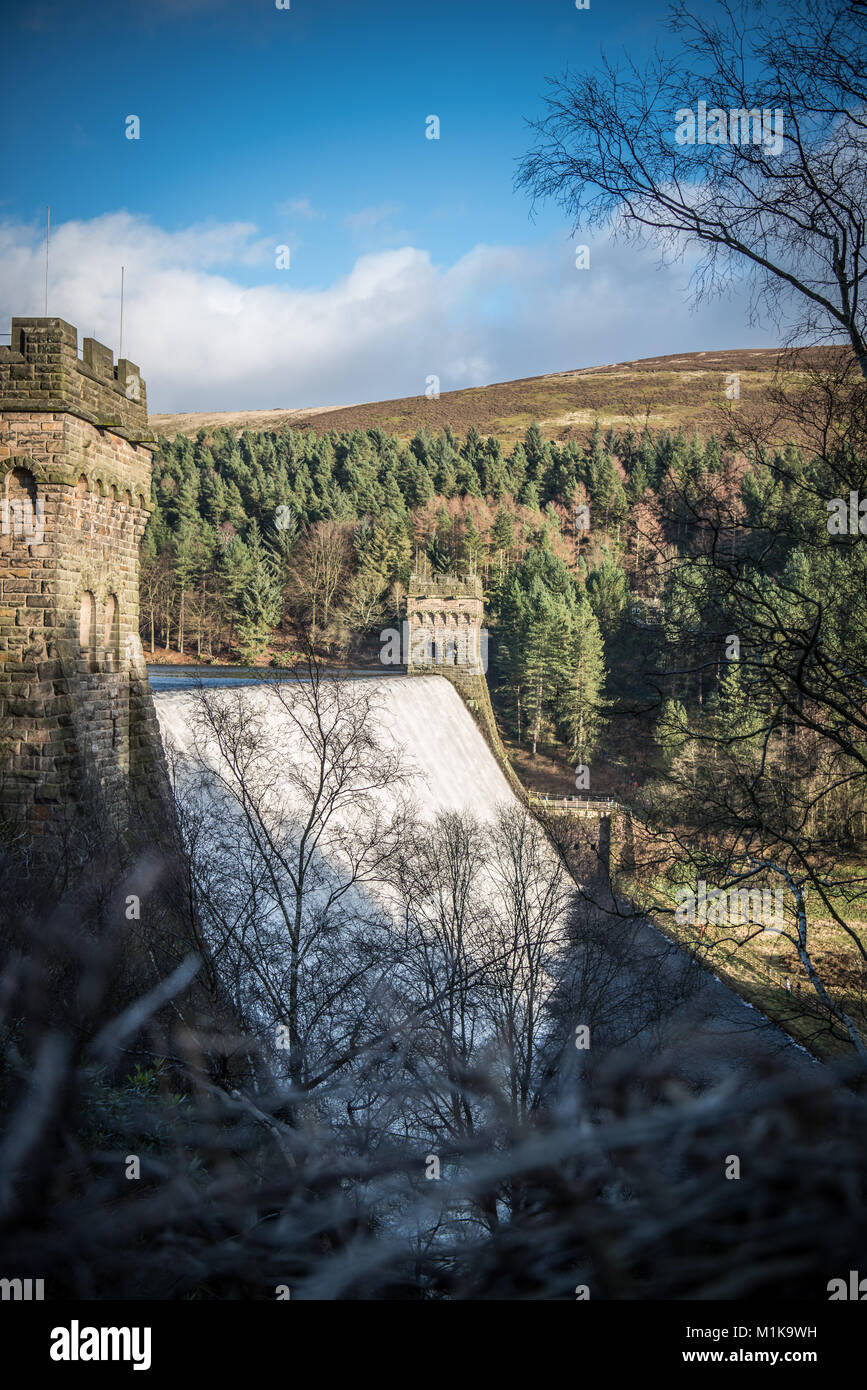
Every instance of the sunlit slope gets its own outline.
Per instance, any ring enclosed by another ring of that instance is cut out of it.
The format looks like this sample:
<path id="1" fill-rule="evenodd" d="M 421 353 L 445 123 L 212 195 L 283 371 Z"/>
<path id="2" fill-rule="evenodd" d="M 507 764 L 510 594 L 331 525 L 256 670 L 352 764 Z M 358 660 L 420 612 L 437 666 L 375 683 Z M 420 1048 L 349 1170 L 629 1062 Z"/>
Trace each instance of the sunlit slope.
<path id="1" fill-rule="evenodd" d="M 493 435 L 508 445 L 522 437 L 529 424 L 537 422 L 544 436 L 557 440 L 587 439 L 597 418 L 604 429 L 677 429 L 724 436 L 730 425 L 732 383 L 737 378 L 737 413 L 749 410 L 762 399 L 780 366 L 786 375 L 822 361 L 828 350 L 819 348 L 781 358 L 775 349 L 751 349 L 693 352 L 590 367 L 458 390 L 444 390 L 434 399 L 425 395 L 330 408 L 305 409 L 233 410 L 229 400 L 222 411 L 181 414 L 150 414 L 150 426 L 171 439 L 178 434 L 194 435 L 202 428 L 209 436 L 216 427 L 271 431 L 310 429 L 317 433 L 377 428 L 407 441 L 422 427 L 437 432 L 449 425 L 461 436 L 472 426 L 483 436 Z"/>
<path id="2" fill-rule="evenodd" d="M 439 676 L 391 677 L 376 683 L 375 717 L 377 737 L 400 749 L 406 782 L 394 791 L 409 792 L 425 817 L 430 819 L 445 811 L 467 811 L 483 820 L 490 820 L 503 802 L 514 803 L 514 795 L 482 735 L 458 693 L 447 679 Z M 195 690 L 171 691 L 155 690 L 154 699 L 164 741 L 188 752 L 192 743 L 192 724 L 197 698 Z M 270 703 L 275 721 L 285 719 L 274 691 L 262 684 L 229 693 L 243 700 L 251 711 L 267 711 Z M 287 762 L 305 755 L 299 733 L 288 724 L 281 729 Z"/>

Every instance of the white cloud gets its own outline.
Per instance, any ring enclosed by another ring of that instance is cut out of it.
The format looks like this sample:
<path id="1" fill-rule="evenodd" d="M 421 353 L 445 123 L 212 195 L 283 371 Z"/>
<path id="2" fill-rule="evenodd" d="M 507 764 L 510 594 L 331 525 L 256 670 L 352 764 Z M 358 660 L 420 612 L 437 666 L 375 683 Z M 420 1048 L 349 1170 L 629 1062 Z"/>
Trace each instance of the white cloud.
<path id="1" fill-rule="evenodd" d="M 275 210 L 278 216 L 291 220 L 309 221 L 322 219 L 324 215 L 313 206 L 309 196 L 289 199 L 276 205 Z"/>
<path id="2" fill-rule="evenodd" d="M 563 238 L 531 246 L 475 246 L 449 266 L 435 266 L 428 251 L 410 246 L 360 256 L 349 272 L 323 288 L 303 289 L 291 284 L 291 272 L 274 271 L 271 282 L 250 288 L 237 279 L 238 266 L 273 266 L 273 244 L 251 223 L 203 224 L 169 233 L 125 211 L 59 226 L 52 234 L 49 311 L 68 319 L 84 335 L 117 346 L 120 265 L 126 266 L 124 351 L 139 364 L 148 385 L 149 406 L 155 412 L 329 405 L 422 394 L 429 374 L 439 375 L 442 391 L 551 371 L 694 349 L 768 345 L 773 338 L 746 327 L 745 296 L 690 311 L 684 293 L 689 264 L 658 272 L 653 257 L 602 242 L 591 247 L 591 269 L 575 270 L 572 245 Z M 42 313 L 43 252 L 38 228 L 0 222 L 0 315 Z"/>
<path id="3" fill-rule="evenodd" d="M 402 205 L 387 202 L 381 204 L 368 206 L 353 214 L 349 214 L 343 219 L 345 224 L 350 230 L 356 236 L 375 229 L 394 215 L 402 210 Z"/>

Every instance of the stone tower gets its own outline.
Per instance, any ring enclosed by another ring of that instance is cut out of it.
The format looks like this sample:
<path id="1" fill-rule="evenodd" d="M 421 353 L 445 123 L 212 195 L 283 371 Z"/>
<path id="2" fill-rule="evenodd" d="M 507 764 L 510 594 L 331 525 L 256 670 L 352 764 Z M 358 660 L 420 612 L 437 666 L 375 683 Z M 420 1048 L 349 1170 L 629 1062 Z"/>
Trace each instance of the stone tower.
<path id="1" fill-rule="evenodd" d="M 123 835 L 129 829 L 133 802 L 157 794 L 162 756 L 139 635 L 138 553 L 150 506 L 151 458 L 145 391 L 137 366 L 126 359 L 114 364 L 111 350 L 87 337 L 78 356 L 76 329 L 59 318 L 12 318 L 10 347 L 0 347 L 0 840 L 19 830 L 33 839 L 37 854 L 66 832 L 77 808 L 109 830 Z"/>
<path id="2" fill-rule="evenodd" d="M 487 664 L 482 640 L 483 592 L 480 577 L 473 575 L 458 577 L 447 575 L 422 576 L 417 574 L 411 577 L 407 598 L 408 647 L 407 656 L 408 673 L 444 674 L 453 679 L 457 676 L 475 677 L 483 675 Z"/>

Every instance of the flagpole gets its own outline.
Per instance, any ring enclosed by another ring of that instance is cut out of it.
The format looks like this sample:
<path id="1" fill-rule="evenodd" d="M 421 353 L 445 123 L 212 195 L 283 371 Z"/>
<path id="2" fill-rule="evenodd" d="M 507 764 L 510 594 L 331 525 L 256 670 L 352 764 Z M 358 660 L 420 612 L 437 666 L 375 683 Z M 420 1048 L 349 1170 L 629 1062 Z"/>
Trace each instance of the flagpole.
<path id="1" fill-rule="evenodd" d="M 49 260 L 50 228 L 50 205 L 47 205 L 47 222 L 45 252 L 45 274 L 44 297 L 44 316 L 48 317 L 48 294 Z"/>

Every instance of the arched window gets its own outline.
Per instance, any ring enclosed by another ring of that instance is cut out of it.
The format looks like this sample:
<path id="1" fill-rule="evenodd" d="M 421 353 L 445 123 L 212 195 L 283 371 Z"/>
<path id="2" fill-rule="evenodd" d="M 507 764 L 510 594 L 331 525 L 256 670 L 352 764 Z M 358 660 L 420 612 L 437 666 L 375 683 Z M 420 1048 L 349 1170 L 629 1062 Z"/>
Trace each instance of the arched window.
<path id="1" fill-rule="evenodd" d="M 44 537 L 44 503 L 38 498 L 35 478 L 28 469 L 19 467 L 11 470 L 6 474 L 2 504 L 2 533 L 23 541 L 27 544 L 42 544 Z"/>
<path id="2" fill-rule="evenodd" d="M 113 594 L 108 596 L 105 609 L 104 622 L 104 645 L 109 656 L 114 657 L 119 656 L 119 607 L 117 598 Z"/>
<path id="3" fill-rule="evenodd" d="M 95 598 L 93 592 L 85 591 L 81 596 L 79 638 L 82 655 L 91 660 L 95 657 L 95 644 L 96 640 L 95 621 Z"/>

